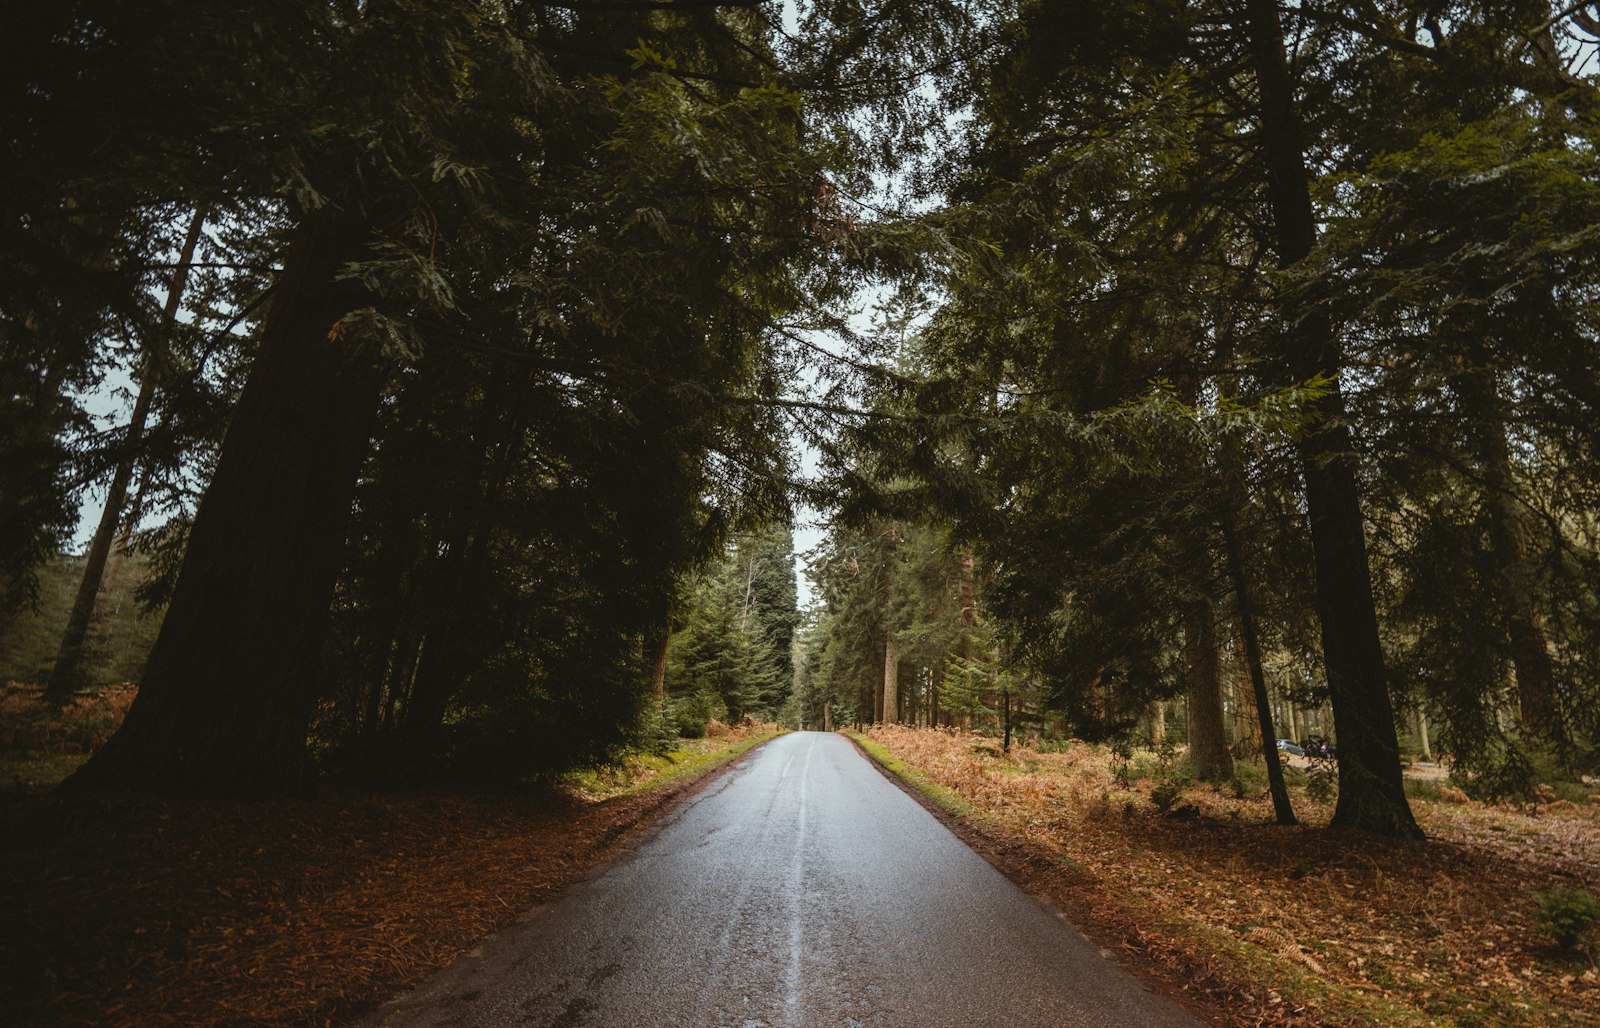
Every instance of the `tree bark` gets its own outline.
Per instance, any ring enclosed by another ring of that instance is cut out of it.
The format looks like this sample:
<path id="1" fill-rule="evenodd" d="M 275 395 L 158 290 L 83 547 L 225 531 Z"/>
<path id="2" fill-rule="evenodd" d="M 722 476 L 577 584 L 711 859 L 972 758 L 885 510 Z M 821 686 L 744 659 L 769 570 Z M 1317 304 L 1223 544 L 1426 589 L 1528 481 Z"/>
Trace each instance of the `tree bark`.
<path id="1" fill-rule="evenodd" d="M 1281 825 L 1297 824 L 1287 790 L 1273 729 L 1271 707 L 1261 657 L 1254 607 L 1241 549 L 1230 513 L 1223 516 L 1222 527 L 1230 575 L 1233 584 L 1238 612 L 1238 627 L 1254 696 L 1254 704 L 1257 714 L 1260 746 L 1265 760 L 1276 822 Z"/>
<path id="2" fill-rule="evenodd" d="M 898 658 L 897 643 L 891 631 L 886 636 L 881 720 L 886 723 L 897 719 L 898 705 Z"/>
<path id="3" fill-rule="evenodd" d="M 1003 752 L 1008 753 L 1011 745 L 1012 733 L 1012 702 L 1009 687 L 1002 688 L 1003 740 Z"/>
<path id="4" fill-rule="evenodd" d="M 104 509 L 89 547 L 84 572 L 63 635 L 43 699 L 51 702 L 64 702 L 81 686 L 79 670 L 83 647 L 95 609 L 109 555 L 118 532 L 153 399 L 164 357 L 161 351 L 168 348 L 195 251 L 209 208 L 203 204 L 194 211 L 168 290 L 160 322 L 151 338 L 145 342 L 139 389 L 108 490 Z"/>
<path id="5" fill-rule="evenodd" d="M 652 635 L 645 638 L 651 664 L 650 693 L 653 700 L 658 703 L 664 700 L 666 695 L 666 677 L 671 634 L 670 630 L 664 626 Z"/>
<path id="6" fill-rule="evenodd" d="M 1263 739 L 1258 716 L 1258 699 L 1254 691 L 1252 660 L 1244 637 L 1245 629 L 1242 614 L 1235 623 L 1234 659 L 1230 661 L 1229 677 L 1233 714 L 1233 752 L 1237 758 L 1244 758 L 1260 749 Z M 1269 720 L 1267 739 L 1273 739 Z"/>
<path id="7" fill-rule="evenodd" d="M 1196 605 L 1186 617 L 1184 627 L 1184 651 L 1187 685 L 1189 760 L 1196 778 L 1207 781 L 1226 780 L 1233 774 L 1233 762 L 1227 746 L 1223 715 L 1215 631 L 1210 604 Z"/>
<path id="8" fill-rule="evenodd" d="M 358 284 L 335 279 L 343 265 L 363 252 L 366 231 L 349 220 L 304 223 L 287 255 L 256 362 L 223 443 L 215 475 L 200 504 L 170 607 L 149 660 L 141 689 L 118 732 L 65 785 L 77 789 L 130 789 L 175 794 L 251 797 L 301 792 L 307 785 L 306 734 L 313 695 L 312 681 L 343 548 L 359 469 L 367 447 L 383 378 L 369 349 L 344 336 L 340 318 L 370 300 Z"/>
<path id="9" fill-rule="evenodd" d="M 1319 418 L 1298 444 L 1306 495 L 1323 657 L 1333 704 L 1340 791 L 1331 824 L 1401 837 L 1422 838 L 1404 793 L 1392 704 L 1388 695 L 1366 551 L 1362 513 L 1354 473 L 1352 448 L 1339 379 L 1342 360 L 1329 315 L 1315 304 L 1283 319 L 1294 327 L 1285 341 L 1286 370 L 1300 383 L 1322 375 L 1328 386 L 1315 408 Z M 1280 264 L 1287 268 L 1307 258 L 1315 243 L 1316 229 L 1303 150 L 1303 132 L 1284 46 L 1277 0 L 1247 0 L 1248 26 L 1261 115 L 1260 137 L 1267 168 L 1267 190 Z"/>

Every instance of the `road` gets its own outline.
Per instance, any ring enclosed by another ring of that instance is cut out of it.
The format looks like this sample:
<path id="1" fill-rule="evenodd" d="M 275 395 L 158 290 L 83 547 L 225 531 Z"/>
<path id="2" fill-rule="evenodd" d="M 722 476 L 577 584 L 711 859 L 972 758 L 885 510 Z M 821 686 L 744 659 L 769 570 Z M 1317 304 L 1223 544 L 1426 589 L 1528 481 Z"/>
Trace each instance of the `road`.
<path id="1" fill-rule="evenodd" d="M 368 1024 L 397 1026 L 733 1026 L 862 1026 L 1195 1025 L 1170 1001 L 1152 994 L 1044 904 L 1022 892 L 877 771 L 842 736 L 794 732 L 765 745 L 668 816 L 645 844 L 545 906 L 535 909 L 448 968 L 374 1013 Z"/>

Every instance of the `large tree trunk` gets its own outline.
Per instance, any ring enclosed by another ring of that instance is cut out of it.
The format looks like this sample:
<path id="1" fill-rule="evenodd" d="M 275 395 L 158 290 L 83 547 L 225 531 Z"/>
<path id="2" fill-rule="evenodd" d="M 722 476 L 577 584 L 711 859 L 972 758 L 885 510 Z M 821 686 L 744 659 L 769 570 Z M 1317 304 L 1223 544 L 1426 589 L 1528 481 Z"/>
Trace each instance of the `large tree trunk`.
<path id="1" fill-rule="evenodd" d="M 179 578 L 137 697 L 120 729 L 66 785 L 73 788 L 132 789 L 177 794 L 252 796 L 298 792 L 306 788 L 306 736 L 315 671 L 334 583 L 339 570 L 358 472 L 365 453 L 383 379 L 370 351 L 343 334 L 340 318 L 370 300 L 356 283 L 335 280 L 340 267 L 363 252 L 364 231 L 348 221 L 306 224 L 289 250 L 263 336 L 262 349 L 224 440 L 214 478 L 199 506 Z"/>
<path id="2" fill-rule="evenodd" d="M 1285 342 L 1287 371 L 1299 383 L 1321 375 L 1329 385 L 1316 407 L 1319 418 L 1299 444 L 1314 562 L 1315 589 L 1322 632 L 1322 652 L 1334 709 L 1340 789 L 1332 824 L 1395 836 L 1422 838 L 1404 793 L 1392 705 L 1386 688 L 1384 663 L 1366 553 L 1363 520 L 1354 473 L 1351 441 L 1339 379 L 1341 357 L 1331 321 L 1323 309 L 1314 307 L 1283 319 L 1296 327 Z M 1276 0 L 1247 0 L 1248 21 L 1261 113 L 1260 137 L 1267 165 L 1267 190 L 1280 263 L 1287 268 L 1308 257 L 1314 245 L 1316 232 L 1303 149 L 1303 129 L 1295 103 Z"/>
<path id="3" fill-rule="evenodd" d="M 1224 780 L 1233 776 L 1233 762 L 1227 746 L 1223 715 L 1215 629 L 1209 603 L 1198 606 L 1186 616 L 1184 627 L 1184 655 L 1187 685 L 1189 761 L 1196 778 L 1209 781 Z"/>
<path id="4" fill-rule="evenodd" d="M 165 362 L 162 350 L 168 349 L 195 251 L 209 209 L 203 205 L 194 211 L 169 287 L 161 320 L 144 346 L 145 356 L 140 375 L 140 386 L 108 491 L 104 508 L 88 551 L 84 571 L 63 635 L 45 694 L 46 701 L 62 703 L 80 686 L 79 664 L 105 571 L 120 524 L 161 369 Z"/>

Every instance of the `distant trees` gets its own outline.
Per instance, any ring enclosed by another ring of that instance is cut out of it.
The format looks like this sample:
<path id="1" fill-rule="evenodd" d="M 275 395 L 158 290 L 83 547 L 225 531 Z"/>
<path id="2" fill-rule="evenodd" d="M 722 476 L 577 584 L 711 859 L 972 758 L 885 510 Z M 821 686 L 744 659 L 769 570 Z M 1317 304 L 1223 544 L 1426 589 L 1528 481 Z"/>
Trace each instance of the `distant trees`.
<path id="1" fill-rule="evenodd" d="M 709 718 L 775 720 L 785 715 L 794 683 L 793 640 L 799 623 L 791 533 L 787 529 L 736 536 L 684 598 L 668 650 L 665 691 L 668 716 L 683 734 L 700 735 Z"/>

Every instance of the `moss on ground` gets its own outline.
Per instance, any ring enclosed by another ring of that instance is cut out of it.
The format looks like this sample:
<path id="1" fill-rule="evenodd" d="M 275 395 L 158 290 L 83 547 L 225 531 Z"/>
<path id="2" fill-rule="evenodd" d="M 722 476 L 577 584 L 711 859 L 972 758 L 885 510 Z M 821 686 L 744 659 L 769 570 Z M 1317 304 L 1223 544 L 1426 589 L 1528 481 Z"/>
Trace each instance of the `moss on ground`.
<path id="1" fill-rule="evenodd" d="M 0 790 L 28 794 L 44 792 L 55 787 L 87 760 L 88 754 L 33 751 L 0 752 Z"/>
<path id="2" fill-rule="evenodd" d="M 679 739 L 677 747 L 665 754 L 636 754 L 610 766 L 571 772 L 561 778 L 562 784 L 586 800 L 597 801 L 644 792 L 691 779 L 732 761 L 765 742 L 784 734 L 787 730 L 774 727 L 764 727 L 753 731 L 738 731 L 716 737 L 696 739 Z"/>

